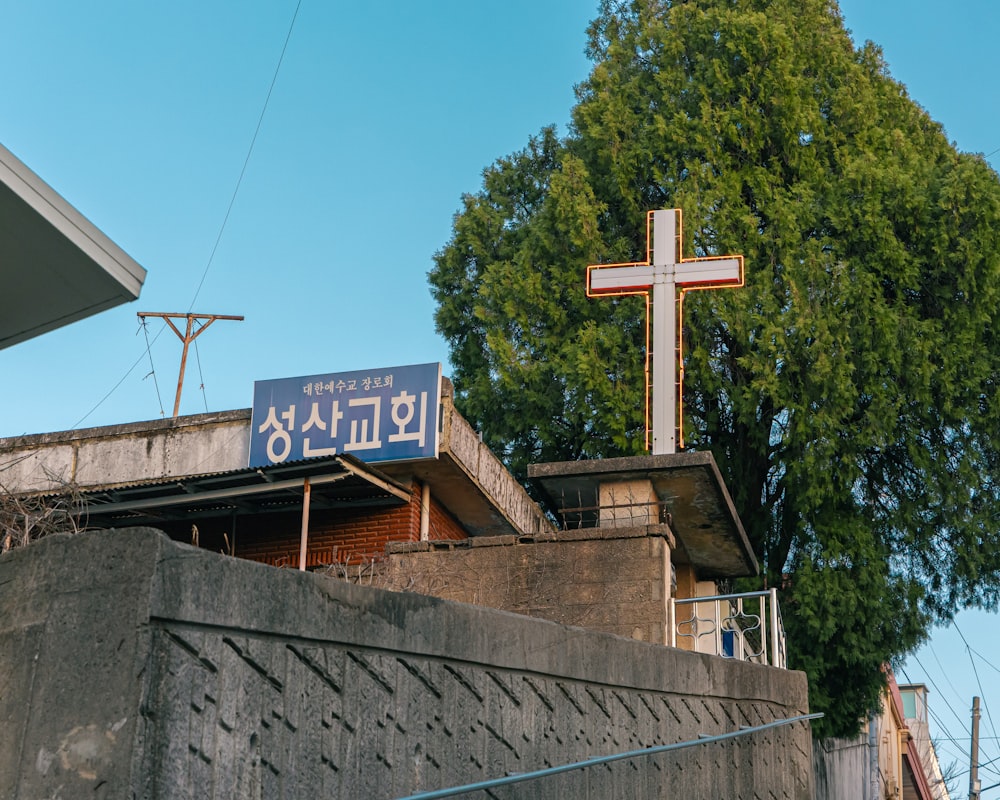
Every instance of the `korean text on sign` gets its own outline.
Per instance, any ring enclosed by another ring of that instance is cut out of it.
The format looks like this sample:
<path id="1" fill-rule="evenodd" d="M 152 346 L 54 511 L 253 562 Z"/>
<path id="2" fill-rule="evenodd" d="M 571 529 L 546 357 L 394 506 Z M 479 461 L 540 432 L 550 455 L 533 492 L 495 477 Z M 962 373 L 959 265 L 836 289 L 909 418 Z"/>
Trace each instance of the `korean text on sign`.
<path id="1" fill-rule="evenodd" d="M 313 457 L 350 453 L 370 462 L 436 457 L 441 364 L 422 365 L 257 382 L 255 388 L 251 435 L 250 466 L 262 466 Z"/>

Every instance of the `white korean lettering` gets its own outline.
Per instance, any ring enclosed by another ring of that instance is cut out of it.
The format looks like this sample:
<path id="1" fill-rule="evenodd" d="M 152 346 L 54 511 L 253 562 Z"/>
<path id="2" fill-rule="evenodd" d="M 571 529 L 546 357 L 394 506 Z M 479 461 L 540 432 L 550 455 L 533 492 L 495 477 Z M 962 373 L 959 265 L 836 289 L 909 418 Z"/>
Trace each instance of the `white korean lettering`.
<path id="1" fill-rule="evenodd" d="M 350 427 L 350 441 L 344 445 L 344 451 L 367 450 L 381 449 L 380 428 L 381 397 L 372 397 L 368 398 L 356 398 L 348 401 L 348 406 L 353 407 L 371 406 L 371 415 L 352 419 Z"/>
<path id="2" fill-rule="evenodd" d="M 392 442 L 403 441 L 417 441 L 422 449 L 425 445 L 425 436 L 427 404 L 427 391 L 420 392 L 419 418 L 415 429 L 407 430 L 411 425 L 417 413 L 416 402 L 416 396 L 403 390 L 400 394 L 391 397 L 391 418 L 398 431 L 388 436 L 388 441 Z"/>
<path id="3" fill-rule="evenodd" d="M 310 415 L 300 430 L 304 433 L 315 428 L 320 431 L 325 431 L 329 428 L 327 422 L 323 420 L 319 410 L 320 403 L 314 402 L 311 407 Z M 311 437 L 303 437 L 303 457 L 336 455 L 336 446 L 324 447 L 312 447 Z M 345 416 L 339 410 L 339 401 L 333 401 L 332 407 L 329 438 L 335 441 L 337 433 L 337 422 Z"/>
<path id="4" fill-rule="evenodd" d="M 277 415 L 275 406 L 270 406 L 265 421 L 258 427 L 258 433 L 263 433 L 270 428 L 275 428 L 268 438 L 266 450 L 268 457 L 272 463 L 280 463 L 286 460 L 291 450 L 291 437 L 289 432 L 294 430 L 295 406 L 289 406 L 287 410 Z M 284 446 L 280 453 L 275 451 L 275 444 L 279 439 Z M 278 419 L 279 416 L 287 421 L 288 429 L 286 430 Z"/>

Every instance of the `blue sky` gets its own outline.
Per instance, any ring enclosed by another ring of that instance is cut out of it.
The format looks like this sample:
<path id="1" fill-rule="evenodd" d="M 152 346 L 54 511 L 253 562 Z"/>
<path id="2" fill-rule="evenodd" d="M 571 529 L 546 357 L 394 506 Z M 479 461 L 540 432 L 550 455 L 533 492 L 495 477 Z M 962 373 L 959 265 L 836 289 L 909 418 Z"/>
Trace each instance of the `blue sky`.
<path id="1" fill-rule="evenodd" d="M 152 367 L 135 316 L 137 311 L 243 314 L 246 322 L 219 322 L 203 335 L 190 361 L 180 413 L 248 407 L 255 379 L 448 360 L 445 344 L 433 331 L 433 304 L 425 281 L 433 253 L 446 243 L 462 192 L 476 191 L 484 166 L 517 149 L 545 124 L 565 125 L 574 99 L 572 87 L 586 76 L 585 28 L 597 5 L 593 0 L 440 0 L 430 3 L 350 3 L 303 0 L 245 174 L 223 230 L 223 226 L 296 6 L 296 0 L 236 3 L 37 0 L 5 4 L 0 13 L 0 141 L 150 271 L 140 301 L 0 352 L 3 384 L 18 379 L 17 391 L 0 391 L 0 436 L 155 418 L 172 410 L 181 343 L 159 323 L 150 323 Z M 947 6 L 922 0 L 844 0 L 840 8 L 856 39 L 881 43 L 891 70 L 963 150 L 1000 156 L 997 93 L 999 11 L 993 2 L 957 0 Z M 996 616 L 967 613 L 958 619 L 968 647 L 953 629 L 936 633 L 931 645 L 906 662 L 906 676 L 929 683 L 945 760 L 964 759 L 972 694 L 983 694 L 989 710 L 1000 661 Z M 983 713 L 983 761 L 1000 755 L 998 732 Z M 1000 772 L 985 772 L 983 786 L 1000 781 Z"/>

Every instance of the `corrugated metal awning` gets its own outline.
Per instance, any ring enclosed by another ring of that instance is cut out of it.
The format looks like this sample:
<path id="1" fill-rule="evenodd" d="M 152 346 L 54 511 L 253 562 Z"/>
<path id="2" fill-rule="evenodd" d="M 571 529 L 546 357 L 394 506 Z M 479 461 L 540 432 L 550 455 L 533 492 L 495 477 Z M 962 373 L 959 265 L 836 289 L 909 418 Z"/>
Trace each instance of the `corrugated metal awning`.
<path id="1" fill-rule="evenodd" d="M 306 479 L 311 487 L 311 504 L 314 509 L 402 505 L 409 501 L 410 493 L 407 487 L 347 454 L 326 458 L 312 459 L 260 468 L 247 468 L 225 472 L 137 483 L 82 493 L 80 497 L 86 510 L 82 520 L 87 527 L 117 527 L 123 525 L 150 524 L 165 520 L 193 520 L 237 514 L 258 514 L 279 511 L 294 511 L 301 507 Z"/>

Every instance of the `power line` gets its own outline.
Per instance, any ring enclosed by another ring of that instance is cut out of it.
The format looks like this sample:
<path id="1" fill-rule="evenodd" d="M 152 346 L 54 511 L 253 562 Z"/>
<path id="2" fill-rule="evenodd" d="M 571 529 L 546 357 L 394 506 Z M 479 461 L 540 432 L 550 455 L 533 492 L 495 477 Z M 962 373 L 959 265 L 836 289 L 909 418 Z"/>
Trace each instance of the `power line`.
<path id="1" fill-rule="evenodd" d="M 166 324 L 178 337 L 183 343 L 183 347 L 172 419 L 176 419 L 178 415 L 188 352 L 190 343 L 207 330 L 210 325 L 218 320 L 243 321 L 244 317 L 240 315 L 231 315 L 155 312 L 138 312 L 137 316 L 141 319 L 148 317 L 155 317 L 163 319 Z M 186 319 L 185 333 L 182 334 L 172 320 L 175 319 Z M 201 323 L 197 330 L 193 330 L 195 322 Z"/>
<path id="2" fill-rule="evenodd" d="M 940 689 L 936 682 L 931 678 L 929 672 L 919 659 L 914 653 L 913 658 L 922 670 L 927 680 L 938 694 L 942 696 L 944 694 Z M 954 707 L 950 704 L 948 704 L 949 709 L 956 719 L 961 727 L 964 727 L 966 723 L 958 714 Z M 947 730 L 945 725 L 940 725 Z M 909 681 L 908 675 L 907 680 Z"/>
<path id="3" fill-rule="evenodd" d="M 145 318 L 140 318 L 141 327 L 145 337 L 147 354 L 148 354 L 151 368 L 150 372 L 146 377 L 152 376 L 158 402 L 161 417 L 164 416 L 163 406 L 151 353 L 151 347 L 148 335 L 148 327 Z"/>
<path id="4" fill-rule="evenodd" d="M 240 173 L 221 226 L 210 255 L 188 310 L 189 313 L 196 302 L 214 259 L 244 177 L 279 73 L 301 5 L 302 0 L 298 0 L 267 94 Z"/>
<path id="5" fill-rule="evenodd" d="M 994 724 L 988 703 L 986 703 L 985 696 L 982 685 L 970 647 L 966 638 L 959 627 L 956 621 L 952 621 L 956 631 L 958 633 L 966 647 L 966 651 L 969 657 L 979 690 L 983 705 L 985 706 L 986 714 L 994 738 L 998 735 Z M 1000 776 L 1000 771 L 990 768 L 995 773 Z"/>
<path id="6" fill-rule="evenodd" d="M 956 698 L 961 703 L 967 702 L 948 677 L 948 670 L 946 670 L 937 655 L 937 652 L 929 642 L 927 648 L 937 663 L 945 682 L 954 693 Z M 993 731 L 994 735 L 989 737 L 979 736 L 980 743 L 987 741 L 995 741 L 997 738 L 995 728 Z M 980 682 L 979 688 L 983 703 L 987 708 L 987 715 L 989 712 L 989 707 L 983 694 L 982 685 Z M 958 626 L 959 625 L 953 621 L 956 633 L 962 637 L 962 641 L 966 640 Z M 971 739 L 968 734 L 960 739 L 955 739 L 955 741 L 963 741 L 967 742 Z M 988 767 L 989 771 L 1000 775 L 996 767 Z M 957 715 L 955 709 L 956 705 L 953 703 L 949 703 L 949 708 Z M 932 712 L 929 714 L 937 721 L 939 718 Z M 961 753 L 962 757 L 967 758 L 966 753 Z M 990 764 L 997 759 L 992 760 L 985 763 Z M 977 673 L 976 678 L 978 683 L 979 677 Z M 975 666 L 973 663 L 973 672 L 975 672 Z M 992 729 L 992 718 L 990 720 Z M 966 649 L 969 649 L 967 642 Z"/>
<path id="7" fill-rule="evenodd" d="M 197 340 L 195 340 L 194 343 L 196 356 L 196 360 L 199 372 L 200 388 L 203 398 L 206 413 L 209 411 L 207 400 L 207 395 L 205 389 L 205 385 L 200 357 L 200 352 Z"/>
<path id="8" fill-rule="evenodd" d="M 145 357 L 145 353 L 141 353 L 139 357 L 128 369 L 122 377 L 87 413 L 73 424 L 72 428 L 77 428 L 92 414 L 119 388 Z"/>
<path id="9" fill-rule="evenodd" d="M 231 198 L 218 234 L 188 310 L 190 312 L 199 295 L 213 261 L 238 193 L 257 139 L 290 39 L 302 2 L 298 0 L 283 45 L 272 79 L 235 188 Z M 132 373 L 143 359 L 146 354 L 142 354 L 126 371 L 121 378 L 95 405 L 71 427 L 76 428 L 98 409 L 125 381 Z M 161 328 L 151 343 L 155 343 L 165 328 Z M 161 417 L 163 413 L 161 401 Z"/>

